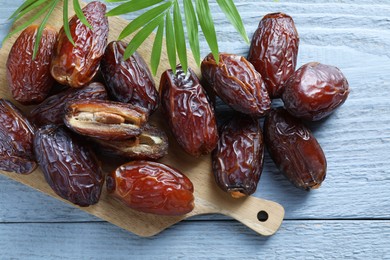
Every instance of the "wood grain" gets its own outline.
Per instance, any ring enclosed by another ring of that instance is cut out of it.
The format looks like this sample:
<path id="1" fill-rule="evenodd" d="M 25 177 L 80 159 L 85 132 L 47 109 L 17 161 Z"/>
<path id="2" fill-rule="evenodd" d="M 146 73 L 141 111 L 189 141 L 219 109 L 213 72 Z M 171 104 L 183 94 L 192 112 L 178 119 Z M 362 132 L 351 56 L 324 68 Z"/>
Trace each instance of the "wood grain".
<path id="1" fill-rule="evenodd" d="M 282 204 L 286 211 L 285 220 L 277 233 L 269 238 L 263 238 L 240 224 L 219 215 L 210 215 L 191 218 L 152 238 L 141 238 L 112 225 L 103 223 L 96 223 L 99 219 L 68 205 L 0 175 L 0 222 L 7 223 L 0 226 L 0 237 L 4 246 L 0 246 L 0 258 L 43 258 L 88 259 L 111 258 L 128 259 L 130 255 L 138 259 L 166 259 L 168 255 L 173 259 L 238 259 L 390 259 L 389 238 L 390 202 L 389 198 L 390 176 L 390 21 L 390 4 L 388 0 L 367 1 L 363 0 L 342 1 L 338 0 L 285 0 L 276 2 L 272 0 L 235 0 L 250 37 L 260 19 L 265 13 L 283 11 L 293 16 L 301 38 L 298 65 L 311 61 L 317 61 L 338 66 L 347 76 L 352 89 L 351 95 L 345 104 L 333 115 L 325 121 L 310 125 L 324 150 L 328 160 L 328 175 L 320 190 L 307 193 L 296 189 L 278 172 L 266 153 L 265 167 L 255 196 L 272 200 Z M 248 48 L 231 27 L 214 1 L 210 1 L 221 50 L 246 55 Z M 1 0 L 0 5 L 0 35 L 4 35 L 9 25 L 5 19 L 23 0 Z M 201 36 L 201 52 L 204 57 L 209 51 L 206 41 Z"/>
<path id="2" fill-rule="evenodd" d="M 252 197 L 240 200 L 233 200 L 228 194 L 221 192 L 215 184 L 212 175 L 210 155 L 196 159 L 184 153 L 171 136 L 169 136 L 170 144 L 169 154 L 160 161 L 166 164 L 175 167 L 188 176 L 193 181 L 195 192 L 195 210 L 183 216 L 171 217 L 141 213 L 126 207 L 108 195 L 104 188 L 98 204 L 88 207 L 80 207 L 80 209 L 112 223 L 141 236 L 151 236 L 160 232 L 164 229 L 188 217 L 205 214 L 218 213 L 233 217 L 260 234 L 268 236 L 274 234 L 281 224 L 284 216 L 284 210 L 282 206 L 274 202 Z M 0 172 L 6 176 L 56 198 L 60 199 L 45 181 L 41 170 L 38 169 L 29 175 L 19 175 L 12 173 Z M 126 19 L 114 18 L 109 19 L 110 29 L 109 41 L 115 40 L 127 23 Z M 0 73 L 5 76 L 5 66 L 9 51 L 17 36 L 17 34 L 4 44 L 0 52 Z M 149 37 L 138 50 L 139 54 L 146 60 L 150 60 L 150 50 L 153 44 L 153 37 Z M 0 80 L 0 96 L 12 100 L 7 84 L 6 78 L 2 76 Z M 61 16 L 62 10 L 58 8 L 53 12 L 50 24 L 60 29 L 62 21 Z M 162 115 L 157 111 L 153 116 L 152 121 L 168 132 L 169 130 L 166 126 Z M 163 51 L 160 70 L 169 67 L 166 55 Z M 259 221 L 257 217 L 259 211 L 265 211 L 268 215 L 267 221 Z M 114 169 L 120 165 L 120 161 L 112 162 L 109 168 Z M 191 58 L 188 65 L 195 67 L 195 62 Z M 158 84 L 160 71 L 154 79 Z M 29 108 L 24 107 L 24 111 L 28 112 Z"/>
<path id="3" fill-rule="evenodd" d="M 0 251 L 5 259 L 106 259 L 244 259 L 369 259 L 390 259 L 390 253 L 387 242 L 390 235 L 390 221 L 329 221 L 325 222 L 313 220 L 305 222 L 299 221 L 285 221 L 279 232 L 271 237 L 262 237 L 253 232 L 248 233 L 246 228 L 236 222 L 230 221 L 211 222 L 185 221 L 151 238 L 141 238 L 107 223 L 58 223 L 0 224 L 0 237 L 7 237 L 0 245 Z M 11 249 L 19 248 L 19 250 L 8 250 Z"/>

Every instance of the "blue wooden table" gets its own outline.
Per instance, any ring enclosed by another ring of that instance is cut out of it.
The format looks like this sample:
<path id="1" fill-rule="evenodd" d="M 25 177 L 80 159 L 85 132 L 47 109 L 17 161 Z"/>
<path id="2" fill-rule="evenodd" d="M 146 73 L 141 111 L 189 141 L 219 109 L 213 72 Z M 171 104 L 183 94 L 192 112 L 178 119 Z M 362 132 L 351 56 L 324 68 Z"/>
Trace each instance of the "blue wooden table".
<path id="1" fill-rule="evenodd" d="M 287 1 L 235 0 L 250 37 L 256 28 L 259 20 L 266 13 L 280 11 L 290 14 L 294 19 L 301 38 L 298 66 L 310 61 L 317 61 L 339 67 L 348 78 L 352 91 L 346 103 L 327 120 L 309 125 L 323 148 L 328 160 L 328 174 L 323 186 L 318 190 L 307 192 L 296 189 L 278 172 L 267 154 L 262 178 L 255 196 L 276 201 L 283 205 L 286 211 L 285 219 L 279 231 L 273 237 L 261 237 L 239 223 L 228 218 L 216 215 L 194 218 L 180 223 L 152 238 L 141 238 L 0 175 L 0 259 L 20 258 L 43 259 L 65 258 L 72 259 L 167 259 L 226 258 L 262 259 L 390 259 L 390 0 L 367 1 L 361 0 L 340 1 L 306 0 Z M 210 1 L 216 25 L 221 51 L 246 55 L 249 47 L 245 44 L 228 24 L 214 1 Z M 1 0 L 0 5 L 0 39 L 4 37 L 9 27 L 7 17 L 24 1 L 20 0 Z M 203 56 L 209 52 L 206 43 L 202 40 L 201 47 Z"/>

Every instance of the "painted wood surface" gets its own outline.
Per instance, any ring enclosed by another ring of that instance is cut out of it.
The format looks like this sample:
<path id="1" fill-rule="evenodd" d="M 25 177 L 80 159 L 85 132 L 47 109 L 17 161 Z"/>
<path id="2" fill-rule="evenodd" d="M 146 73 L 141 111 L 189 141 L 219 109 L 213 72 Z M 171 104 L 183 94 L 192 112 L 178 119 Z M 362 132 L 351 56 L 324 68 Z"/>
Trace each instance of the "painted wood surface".
<path id="1" fill-rule="evenodd" d="M 364 1 L 278 1 L 261 1 L 235 0 L 246 25 L 247 32 L 251 36 L 260 18 L 268 12 L 283 11 L 293 16 L 300 35 L 301 41 L 298 61 L 299 65 L 313 60 L 337 66 L 346 74 L 352 89 L 351 95 L 343 107 L 325 121 L 310 125 L 324 150 L 328 161 L 328 174 L 323 186 L 319 190 L 307 193 L 293 188 L 277 171 L 267 155 L 263 175 L 255 196 L 276 201 L 285 207 L 286 213 L 281 229 L 271 238 L 260 237 L 240 224 L 215 215 L 197 218 L 179 224 L 157 236 L 150 239 L 139 238 L 65 204 L 0 176 L 0 237 L 2 241 L 0 248 L 1 256 L 7 258 L 17 257 L 46 258 L 64 257 L 71 258 L 92 258 L 108 256 L 110 249 L 117 258 L 125 258 L 131 255 L 149 258 L 171 254 L 172 258 L 203 257 L 284 258 L 368 258 L 373 259 L 390 258 L 390 199 L 390 98 L 390 3 L 386 0 L 372 2 Z M 221 51 L 232 52 L 246 55 L 248 48 L 225 20 L 217 6 L 211 0 Z M 17 0 L 0 2 L 0 31 L 3 36 L 7 29 L 6 18 L 23 1 Z M 207 45 L 201 41 L 202 55 L 208 54 Z M 114 241 L 111 247 L 107 241 Z"/>

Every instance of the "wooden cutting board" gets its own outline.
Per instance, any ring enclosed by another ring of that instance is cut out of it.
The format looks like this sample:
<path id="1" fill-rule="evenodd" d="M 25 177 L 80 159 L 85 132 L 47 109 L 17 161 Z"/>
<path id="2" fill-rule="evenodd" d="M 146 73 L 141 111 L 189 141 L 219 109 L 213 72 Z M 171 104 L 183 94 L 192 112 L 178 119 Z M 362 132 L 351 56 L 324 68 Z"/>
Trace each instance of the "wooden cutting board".
<path id="1" fill-rule="evenodd" d="M 170 145 L 169 154 L 160 161 L 180 170 L 193 181 L 195 192 L 195 210 L 183 216 L 175 217 L 161 216 L 137 212 L 125 206 L 108 195 L 104 187 L 99 203 L 95 205 L 81 209 L 100 218 L 141 236 L 151 236 L 182 220 L 196 215 L 216 213 L 227 215 L 241 222 L 258 233 L 266 236 L 274 234 L 280 226 L 284 216 L 284 208 L 277 203 L 251 196 L 245 199 L 233 199 L 227 194 L 221 191 L 215 184 L 212 172 L 210 155 L 199 158 L 194 158 L 186 154 L 177 144 L 170 133 L 163 119 L 157 110 L 151 120 L 163 128 L 168 133 Z M 46 182 L 40 169 L 38 169 L 29 175 L 20 175 L 12 173 L 0 172 L 6 176 L 65 202 L 70 203 L 55 194 Z M 24 107 L 13 100 L 6 81 L 5 66 L 10 49 L 18 34 L 3 43 L 0 53 L 0 97 L 10 100 L 27 113 L 32 107 Z M 110 32 L 109 40 L 115 40 L 128 21 L 118 18 L 109 18 Z M 148 63 L 150 59 L 150 52 L 153 42 L 153 35 L 137 50 Z M 62 9 L 56 8 L 48 24 L 59 29 L 62 24 Z M 155 79 L 158 86 L 161 73 L 169 67 L 167 57 L 163 47 L 162 59 L 159 70 Z M 111 162 L 104 168 L 108 171 L 120 165 L 123 161 Z M 191 57 L 188 64 L 199 74 L 194 61 Z"/>

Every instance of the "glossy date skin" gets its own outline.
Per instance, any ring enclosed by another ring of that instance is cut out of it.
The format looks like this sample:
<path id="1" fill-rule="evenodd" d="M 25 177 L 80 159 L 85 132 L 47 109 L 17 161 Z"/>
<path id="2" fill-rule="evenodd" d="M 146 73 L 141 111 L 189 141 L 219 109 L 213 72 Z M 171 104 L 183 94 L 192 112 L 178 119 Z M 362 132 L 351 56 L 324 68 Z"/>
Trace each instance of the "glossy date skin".
<path id="1" fill-rule="evenodd" d="M 74 46 L 68 39 L 63 28 L 61 28 L 53 55 L 51 66 L 51 75 L 61 84 L 76 88 L 82 87 L 91 81 L 99 69 L 101 59 L 103 55 L 107 42 L 109 28 L 108 25 L 108 20 L 105 15 L 106 7 L 103 3 L 95 1 L 88 4 L 83 8 L 83 12 L 87 20 L 93 29 L 90 29 L 79 20 L 75 14 L 69 22 L 71 36 L 75 44 Z"/>
<path id="2" fill-rule="evenodd" d="M 270 109 L 271 105 L 271 101 L 269 97 L 263 80 L 260 74 L 255 69 L 251 63 L 247 61 L 244 57 L 232 54 L 220 53 L 219 56 L 219 64 L 217 64 L 212 54 L 209 54 L 202 62 L 201 67 L 202 75 L 215 92 L 223 101 L 234 109 L 242 113 L 257 117 L 261 117 L 266 115 Z"/>
<path id="3" fill-rule="evenodd" d="M 65 107 L 66 103 L 72 100 L 81 99 L 85 100 L 88 99 L 100 99 L 104 100 L 108 98 L 106 90 L 103 84 L 96 82 L 92 82 L 86 86 L 79 89 L 70 88 L 55 95 L 51 96 L 44 101 L 33 109 L 30 113 L 30 118 L 33 123 L 37 126 L 42 126 L 48 124 L 58 124 L 60 125 L 64 123 L 63 120 L 65 113 Z"/>
<path id="4" fill-rule="evenodd" d="M 213 107 L 210 104 L 205 92 L 200 84 L 199 80 L 195 73 L 189 68 L 187 76 L 180 66 L 176 69 L 176 74 L 173 74 L 172 70 L 168 70 L 163 73 L 160 83 L 160 96 L 163 112 L 168 121 L 171 130 L 180 146 L 189 154 L 193 156 L 198 157 L 203 154 L 210 153 L 216 146 L 218 139 L 218 133 L 216 120 Z"/>
<path id="5" fill-rule="evenodd" d="M 236 116 L 225 124 L 222 128 L 218 145 L 212 154 L 212 163 L 214 176 L 217 184 L 222 190 L 229 193 L 234 198 L 241 198 L 253 194 L 256 190 L 263 168 L 264 148 L 263 135 L 258 120 L 241 115 Z"/>
<path id="6" fill-rule="evenodd" d="M 328 116 L 332 113 L 346 101 L 350 91 L 348 81 L 342 73 L 337 67 L 326 65 L 316 62 L 312 62 L 304 65 L 295 72 L 286 83 L 285 89 L 282 97 L 285 107 L 289 113 L 296 117 L 312 121 L 320 120 Z"/>
<path id="7" fill-rule="evenodd" d="M 133 161 L 119 167 L 113 172 L 107 176 L 107 188 L 108 192 L 121 201 L 130 208 L 143 212 L 156 214 L 173 216 L 186 214 L 192 211 L 194 207 L 193 184 L 188 178 L 177 170 L 161 163 L 146 161 Z"/>
<path id="8" fill-rule="evenodd" d="M 15 100 L 24 105 L 28 105 L 37 104 L 43 101 L 48 95 L 55 82 L 50 73 L 50 64 L 53 51 L 57 36 L 56 30 L 50 27 L 45 27 L 42 33 L 42 37 L 40 41 L 38 51 L 35 59 L 33 59 L 33 51 L 38 29 L 38 25 L 31 25 L 22 32 L 13 45 L 8 56 L 6 67 L 6 71 L 7 81 L 13 97 Z"/>
<path id="9" fill-rule="evenodd" d="M 116 100 L 121 102 L 134 104 L 146 108 L 151 113 L 157 109 L 159 101 L 158 100 L 158 92 L 156 89 L 154 80 L 148 66 L 141 56 L 136 52 L 128 59 L 124 61 L 123 57 L 127 44 L 121 41 L 113 41 L 108 44 L 101 62 L 101 71 L 110 95 Z"/>
<path id="10" fill-rule="evenodd" d="M 0 99 L 0 170 L 10 172 L 14 172 L 20 174 L 30 174 L 37 166 L 35 159 L 33 148 L 33 141 L 35 128 L 21 112 L 17 107 L 7 100 L 4 99 Z"/>
<path id="11" fill-rule="evenodd" d="M 264 137 L 267 148 L 271 157 L 279 169 L 296 187 L 306 190 L 319 188 L 325 178 L 327 165 L 325 156 L 322 149 L 310 130 L 297 119 L 291 116 L 285 109 L 279 108 L 271 111 L 265 120 L 264 127 Z"/>
<path id="12" fill-rule="evenodd" d="M 254 34 L 252 40 L 248 57 L 248 61 L 250 61 L 261 75 L 266 84 L 267 90 L 271 98 L 276 98 L 281 97 L 285 83 L 295 70 L 297 61 L 299 42 L 299 37 L 293 20 L 289 15 L 282 13 L 272 13 L 264 16 L 260 22 L 257 29 Z"/>
<path id="13" fill-rule="evenodd" d="M 99 163 L 91 150 L 79 143 L 77 139 L 61 126 L 55 125 L 46 125 L 37 131 L 34 141 L 34 145 L 35 153 L 38 163 L 42 169 L 45 179 L 57 195 L 75 204 L 83 207 L 95 204 L 98 202 L 103 187 L 104 179 Z"/>
<path id="14" fill-rule="evenodd" d="M 148 124 L 143 127 L 141 134 L 126 140 L 116 141 L 112 140 L 108 141 L 99 139 L 92 140 L 100 146 L 99 150 L 103 150 L 103 152 L 110 154 L 115 154 L 129 159 L 136 160 L 157 160 L 165 156 L 168 152 L 168 138 L 165 132 L 154 126 Z"/>
<path id="15" fill-rule="evenodd" d="M 81 99 L 68 102 L 65 107 L 65 111 L 64 124 L 70 129 L 79 134 L 105 140 L 125 140 L 141 134 L 143 126 L 145 125 L 148 119 L 147 110 L 141 107 L 123 103 L 105 100 L 79 100 Z"/>

